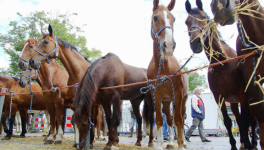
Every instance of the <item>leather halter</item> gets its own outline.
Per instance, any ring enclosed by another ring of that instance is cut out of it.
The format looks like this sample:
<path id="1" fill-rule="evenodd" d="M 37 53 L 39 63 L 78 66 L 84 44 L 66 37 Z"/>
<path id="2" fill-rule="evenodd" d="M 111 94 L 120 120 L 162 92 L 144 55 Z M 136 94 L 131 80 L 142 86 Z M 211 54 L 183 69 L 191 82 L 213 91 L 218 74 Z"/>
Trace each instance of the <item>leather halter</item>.
<path id="1" fill-rule="evenodd" d="M 161 32 L 167 28 L 168 28 L 172 29 L 173 32 L 172 26 L 171 28 L 171 26 L 165 26 L 156 33 L 153 28 L 153 24 L 151 24 L 151 30 L 154 35 L 156 39 L 156 42 L 158 46 L 159 51 L 161 51 L 159 42 L 158 41 L 158 36 Z"/>
<path id="2" fill-rule="evenodd" d="M 56 59 L 58 57 L 58 53 L 57 44 L 58 44 L 56 36 L 55 37 L 55 47 L 51 52 L 46 55 L 41 52 L 37 50 L 34 50 L 37 52 L 41 55 L 45 57 L 47 61 L 48 65 L 50 62 L 50 60 L 48 58 L 51 54 L 55 52 Z"/>

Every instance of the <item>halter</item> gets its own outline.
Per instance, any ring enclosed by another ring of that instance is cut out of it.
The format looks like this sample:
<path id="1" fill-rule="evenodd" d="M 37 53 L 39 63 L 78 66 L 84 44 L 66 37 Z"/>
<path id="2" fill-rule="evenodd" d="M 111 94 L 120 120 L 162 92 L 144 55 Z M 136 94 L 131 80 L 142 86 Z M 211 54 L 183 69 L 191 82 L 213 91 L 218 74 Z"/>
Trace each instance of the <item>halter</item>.
<path id="1" fill-rule="evenodd" d="M 37 70 L 35 70 L 35 74 L 31 76 L 30 75 L 30 74 L 27 76 L 23 74 L 21 75 L 27 78 L 29 81 L 33 76 L 34 78 L 37 74 Z"/>
<path id="2" fill-rule="evenodd" d="M 156 33 L 153 28 L 153 24 L 151 24 L 151 30 L 154 35 L 155 35 L 156 41 L 156 42 L 158 46 L 159 51 L 162 51 L 160 49 L 160 45 L 158 41 L 158 36 L 161 32 L 167 28 L 168 28 L 172 29 L 173 32 L 172 26 L 171 28 L 171 26 L 165 26 Z"/>
<path id="3" fill-rule="evenodd" d="M 51 52 L 46 55 L 41 52 L 37 50 L 34 50 L 37 52 L 41 55 L 45 57 L 47 61 L 48 65 L 50 62 L 50 60 L 48 58 L 51 54 L 55 52 L 56 59 L 58 57 L 58 53 L 57 44 L 58 44 L 56 36 L 55 37 L 55 47 Z"/>
<path id="4" fill-rule="evenodd" d="M 92 126 L 95 125 L 91 122 L 91 118 L 89 116 L 89 127 L 86 133 L 86 136 L 90 130 L 91 126 L 92 124 Z M 76 141 L 73 142 L 77 145 L 78 145 L 82 144 L 85 140 L 87 138 L 83 138 L 83 139 L 80 143 L 76 143 Z M 76 106 L 81 108 L 84 106 L 79 104 Z"/>
<path id="5" fill-rule="evenodd" d="M 21 57 L 18 58 L 20 59 L 28 63 L 29 63 L 29 61 Z"/>
<path id="6" fill-rule="evenodd" d="M 191 26 L 191 28 L 189 30 L 189 34 L 191 32 L 192 28 L 198 28 L 202 33 L 203 31 L 203 29 L 196 25 L 195 25 Z M 210 28 L 208 32 L 205 36 L 205 40 L 207 38 L 210 32 L 211 28 Z"/>

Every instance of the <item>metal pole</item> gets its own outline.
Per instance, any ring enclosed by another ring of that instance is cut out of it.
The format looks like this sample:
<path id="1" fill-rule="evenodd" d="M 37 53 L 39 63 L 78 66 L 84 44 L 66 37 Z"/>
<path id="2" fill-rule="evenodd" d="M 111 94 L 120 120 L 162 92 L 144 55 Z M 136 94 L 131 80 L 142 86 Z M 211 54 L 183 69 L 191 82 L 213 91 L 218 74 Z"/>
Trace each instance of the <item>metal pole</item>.
<path id="1" fill-rule="evenodd" d="M 5 98 L 5 95 L 1 96 L 0 97 L 0 119 L 1 121 L 2 112 Z M 0 88 L 0 92 L 1 90 L 3 91 L 1 92 L 0 93 L 7 93 L 6 92 L 6 88 Z"/>
<path id="2" fill-rule="evenodd" d="M 90 150 L 90 128 L 91 128 L 89 124 L 88 134 L 87 132 L 85 139 L 86 137 L 85 142 L 84 150 Z"/>

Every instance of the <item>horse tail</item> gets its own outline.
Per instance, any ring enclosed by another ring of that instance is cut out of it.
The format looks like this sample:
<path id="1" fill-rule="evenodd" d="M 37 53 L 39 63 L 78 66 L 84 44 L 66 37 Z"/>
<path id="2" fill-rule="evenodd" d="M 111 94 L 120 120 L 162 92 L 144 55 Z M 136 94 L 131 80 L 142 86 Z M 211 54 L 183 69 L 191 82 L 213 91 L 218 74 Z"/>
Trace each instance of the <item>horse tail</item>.
<path id="1" fill-rule="evenodd" d="M 149 124 L 149 107 L 145 100 L 144 99 L 143 112 L 143 118 L 146 123 L 146 126 L 150 125 Z"/>

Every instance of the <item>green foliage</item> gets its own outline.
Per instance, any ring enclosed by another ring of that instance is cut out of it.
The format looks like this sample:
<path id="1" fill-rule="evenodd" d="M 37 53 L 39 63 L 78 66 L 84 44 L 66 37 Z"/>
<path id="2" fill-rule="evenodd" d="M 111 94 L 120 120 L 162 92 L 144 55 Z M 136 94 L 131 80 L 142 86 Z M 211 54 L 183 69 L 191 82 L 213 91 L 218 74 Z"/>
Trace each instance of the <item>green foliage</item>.
<path id="1" fill-rule="evenodd" d="M 13 76 L 20 76 L 21 72 L 17 64 L 20 53 L 21 53 L 22 47 L 27 38 L 31 37 L 38 38 L 42 37 L 41 30 L 46 31 L 49 24 L 52 26 L 54 34 L 64 40 L 75 46 L 83 56 L 88 58 L 89 60 L 93 61 L 101 56 L 101 51 L 94 48 L 90 51 L 86 46 L 87 41 L 85 37 L 80 35 L 80 34 L 84 32 L 81 27 L 75 26 L 70 22 L 70 17 L 78 15 L 77 13 L 73 13 L 69 14 L 69 13 L 59 15 L 57 14 L 55 18 L 51 18 L 49 13 L 42 11 L 40 12 L 31 12 L 28 16 L 24 16 L 19 13 L 17 13 L 20 19 L 15 21 L 10 21 L 10 30 L 5 34 L 0 33 L 0 46 L 3 47 L 5 53 L 10 56 L 10 65 L 8 69 L 0 68 L 0 72 L 6 75 Z"/>
<path id="2" fill-rule="evenodd" d="M 199 88 L 201 91 L 201 92 L 208 88 L 208 85 L 207 80 L 205 75 L 200 74 L 197 72 L 189 72 L 191 73 L 187 73 L 189 84 L 188 88 L 189 94 L 193 93 L 193 91 L 195 88 Z M 188 71 L 191 70 L 186 67 L 182 68 L 185 70 L 183 71 Z"/>

